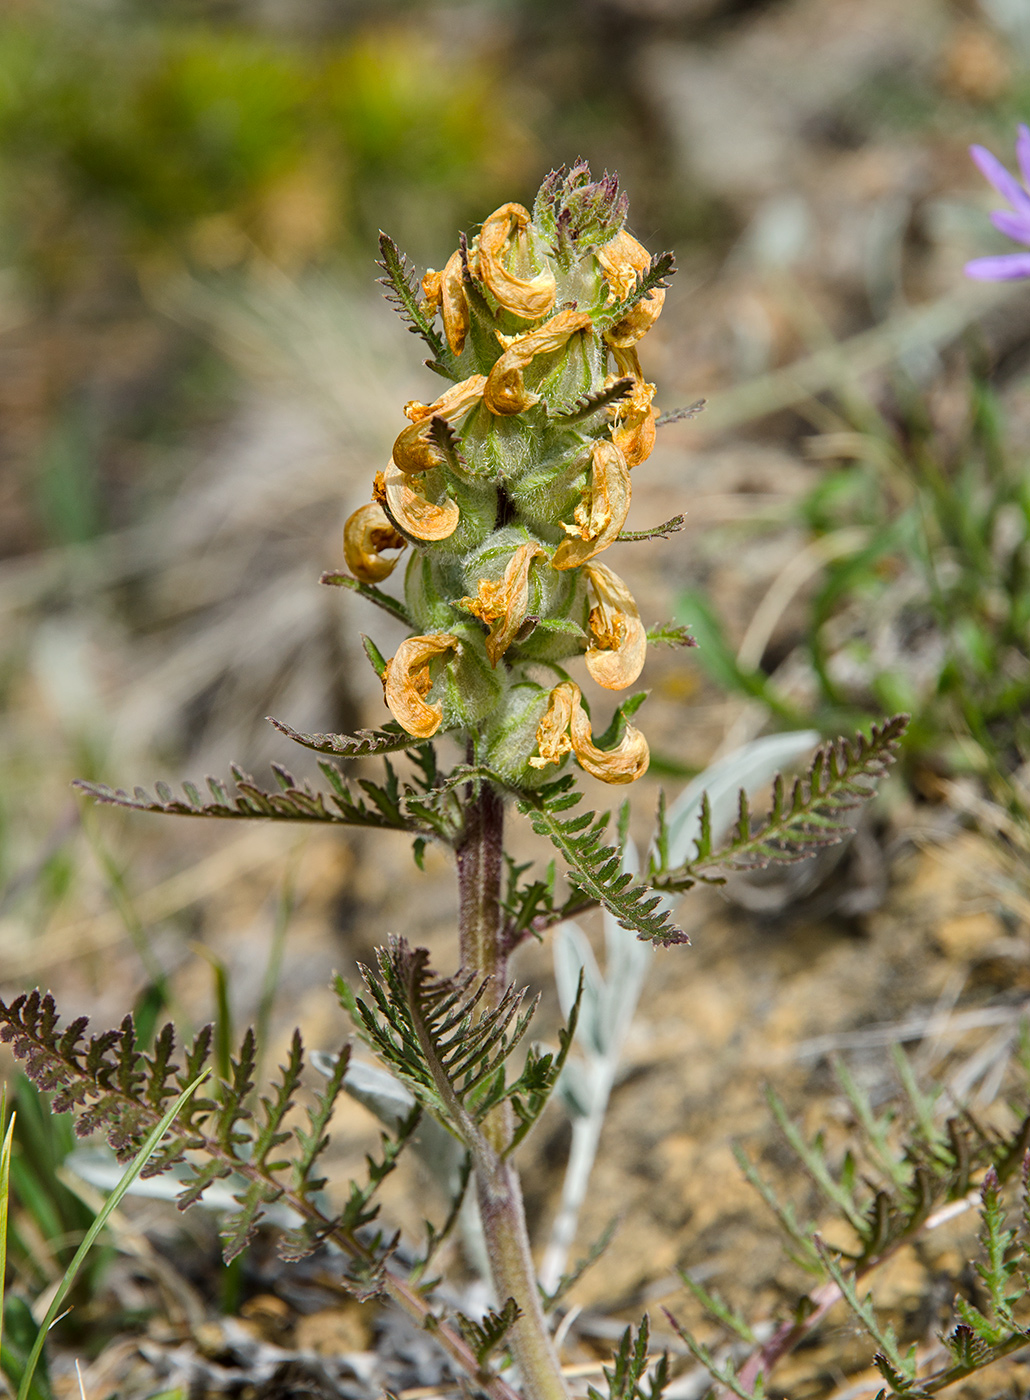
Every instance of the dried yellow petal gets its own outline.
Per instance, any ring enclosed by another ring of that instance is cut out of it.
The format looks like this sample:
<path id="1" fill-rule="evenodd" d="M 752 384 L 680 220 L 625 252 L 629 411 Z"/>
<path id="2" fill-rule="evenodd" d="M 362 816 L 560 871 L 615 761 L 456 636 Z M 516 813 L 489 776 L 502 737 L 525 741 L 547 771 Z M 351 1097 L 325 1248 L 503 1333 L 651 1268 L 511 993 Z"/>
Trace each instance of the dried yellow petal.
<path id="1" fill-rule="evenodd" d="M 563 682 L 551 692 L 549 707 L 538 725 L 537 740 L 539 756 L 528 759 L 531 767 L 542 768 L 557 762 L 570 750 L 585 771 L 604 782 L 619 784 L 633 782 L 646 772 L 649 762 L 649 747 L 641 731 L 627 722 L 621 741 L 614 750 L 601 750 L 593 744 L 589 718 L 582 706 L 580 688 L 571 682 Z"/>
<path id="2" fill-rule="evenodd" d="M 491 626 L 484 645 L 491 664 L 494 668 L 512 642 L 526 618 L 529 596 L 529 570 L 533 557 L 547 553 L 539 544 L 528 542 L 516 548 L 500 581 L 478 580 L 477 596 L 463 598 L 457 604 Z"/>
<path id="3" fill-rule="evenodd" d="M 592 444 L 591 478 L 583 499 L 574 512 L 575 525 L 562 525 L 570 537 L 560 543 L 551 560 L 552 566 L 560 570 L 578 567 L 610 545 L 622 530 L 630 507 L 631 491 L 629 471 L 622 453 L 614 442 L 601 440 Z"/>
<path id="4" fill-rule="evenodd" d="M 434 316 L 441 303 L 442 291 L 442 273 L 431 268 L 430 267 L 421 279 L 421 288 L 423 295 L 422 309 L 430 319 Z"/>
<path id="5" fill-rule="evenodd" d="M 607 244 L 597 250 L 596 256 L 601 265 L 615 300 L 622 300 L 632 292 L 638 283 L 638 276 L 646 272 L 651 265 L 651 256 L 639 242 L 624 230 Z M 604 337 L 608 344 L 614 347 L 625 348 L 631 346 L 647 332 L 660 315 L 665 299 L 665 290 L 655 289 L 634 306 Z"/>
<path id="6" fill-rule="evenodd" d="M 512 232 L 522 236 L 530 221 L 528 210 L 516 203 L 508 203 L 493 212 L 483 224 L 478 243 L 478 267 L 480 277 L 501 306 L 526 320 L 536 320 L 548 313 L 555 301 L 556 284 L 553 272 L 548 268 L 531 279 L 518 278 L 506 268 L 502 260 L 505 247 Z"/>
<path id="7" fill-rule="evenodd" d="M 649 748 L 645 737 L 639 729 L 626 721 L 624 736 L 614 750 L 601 750 L 593 744 L 589 718 L 581 707 L 577 693 L 570 726 L 573 752 L 581 767 L 592 776 L 610 784 L 628 784 L 643 776 L 649 765 Z"/>
<path id="8" fill-rule="evenodd" d="M 539 755 L 528 760 L 530 766 L 541 769 L 552 763 L 558 763 L 565 754 L 572 751 L 572 743 L 568 733 L 573 711 L 573 700 L 578 703 L 581 692 L 572 682 L 563 682 L 551 692 L 548 708 L 538 725 L 536 738 Z"/>
<path id="9" fill-rule="evenodd" d="M 640 675 L 645 661 L 647 644 L 646 635 L 635 601 L 622 579 L 604 565 L 596 563 L 586 565 L 585 574 L 598 602 L 589 614 L 589 627 L 593 637 L 585 656 L 587 668 L 595 682 L 608 689 L 619 690 L 631 685 Z"/>
<path id="10" fill-rule="evenodd" d="M 399 470 L 392 460 L 382 476 L 382 492 L 389 514 L 399 527 L 418 540 L 438 541 L 449 537 L 457 527 L 460 519 L 459 507 L 448 496 L 441 505 L 432 503 L 416 489 L 417 482 Z"/>
<path id="11" fill-rule="evenodd" d="M 464 286 L 461 252 L 457 251 L 449 258 L 441 276 L 441 299 L 443 324 L 448 344 L 455 355 L 461 355 L 470 325 L 470 312 Z"/>
<path id="12" fill-rule="evenodd" d="M 432 419 L 439 416 L 449 422 L 459 419 L 481 398 L 487 381 L 485 376 L 477 374 L 451 387 L 433 403 L 427 405 L 417 401 L 409 401 L 403 409 L 411 423 L 398 435 L 393 448 L 393 460 L 399 469 L 410 474 L 415 474 L 429 470 L 442 464 L 445 459 L 430 438 Z"/>
<path id="13" fill-rule="evenodd" d="M 344 525 L 344 555 L 347 566 L 354 577 L 365 583 L 376 583 L 386 578 L 393 571 L 398 559 L 381 557 L 384 550 L 403 550 L 407 543 L 394 527 L 380 503 L 374 501 L 361 507 L 350 516 Z"/>
<path id="14" fill-rule="evenodd" d="M 600 263 L 610 288 L 612 301 L 623 300 L 637 285 L 638 275 L 650 268 L 651 256 L 639 241 L 623 229 L 614 238 L 596 250 L 595 255 Z"/>
<path id="15" fill-rule="evenodd" d="M 632 377 L 635 385 L 628 397 L 612 405 L 609 410 L 613 417 L 612 438 L 623 453 L 628 467 L 632 468 L 648 458 L 654 447 L 656 435 L 656 412 L 653 402 L 656 385 L 645 382 L 635 348 L 613 348 L 613 353 L 618 369 L 618 375 L 609 376 L 605 386 L 609 386 L 618 377 Z"/>
<path id="16" fill-rule="evenodd" d="M 432 682 L 428 663 L 432 659 L 458 647 L 460 642 L 451 634 L 439 633 L 430 635 L 411 637 L 402 642 L 395 655 L 387 664 L 383 678 L 384 698 L 395 719 L 406 732 L 418 738 L 430 738 L 442 723 L 442 704 L 428 704 L 425 699 L 431 688 Z"/>
<path id="17" fill-rule="evenodd" d="M 527 392 L 523 377 L 524 370 L 537 355 L 556 351 L 562 348 L 574 333 L 588 328 L 592 323 L 588 313 L 565 309 L 539 327 L 507 343 L 507 347 L 491 369 L 484 391 L 484 402 L 490 411 L 499 415 L 515 414 L 523 411 L 539 401 L 538 395 Z"/>

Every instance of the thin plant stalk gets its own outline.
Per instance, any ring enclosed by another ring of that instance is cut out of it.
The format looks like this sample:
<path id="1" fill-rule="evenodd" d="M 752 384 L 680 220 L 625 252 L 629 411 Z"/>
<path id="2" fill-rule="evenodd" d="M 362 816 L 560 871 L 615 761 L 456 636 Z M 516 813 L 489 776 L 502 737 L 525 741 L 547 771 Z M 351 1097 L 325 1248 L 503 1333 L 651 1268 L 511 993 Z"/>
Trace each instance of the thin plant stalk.
<path id="1" fill-rule="evenodd" d="M 543 1311 L 537 1277 L 530 1248 L 520 1182 L 516 1168 L 504 1155 L 512 1134 L 511 1108 L 506 1103 L 490 1114 L 483 1125 L 486 1147 L 474 1153 L 474 1166 L 478 1204 L 498 1307 L 512 1297 L 520 1312 L 509 1333 L 510 1349 L 520 1371 L 527 1400 L 567 1400 L 568 1394 Z M 503 822 L 503 798 L 488 783 L 481 783 L 478 794 L 470 794 L 463 837 L 458 850 L 462 970 L 490 980 L 484 1000 L 495 1006 L 505 987 L 505 955 L 502 939 L 501 883 Z"/>
<path id="2" fill-rule="evenodd" d="M 9 1206 L 10 1168 L 16 1114 L 12 1111 L 0 1150 L 0 1346 L 2 1346 L 4 1315 L 4 1295 L 7 1255 L 7 1233 Z M 4 1123 L 6 1116 L 6 1084 L 0 1090 L 0 1126 Z"/>

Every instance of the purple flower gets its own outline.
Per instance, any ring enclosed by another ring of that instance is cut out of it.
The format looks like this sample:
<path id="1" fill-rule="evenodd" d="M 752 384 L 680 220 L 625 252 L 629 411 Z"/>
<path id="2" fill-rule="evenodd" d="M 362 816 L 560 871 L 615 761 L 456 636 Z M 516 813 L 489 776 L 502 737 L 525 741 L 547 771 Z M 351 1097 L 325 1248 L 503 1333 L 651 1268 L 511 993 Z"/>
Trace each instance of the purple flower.
<path id="1" fill-rule="evenodd" d="M 981 173 L 1009 203 L 1012 209 L 1000 209 L 991 214 L 991 223 L 1007 237 L 1030 247 L 1030 127 L 1020 125 L 1016 143 L 1016 156 L 1023 179 L 1022 186 L 984 146 L 970 146 L 970 155 L 980 168 Z M 995 258 L 976 258 L 966 264 L 966 277 L 977 277 L 982 281 L 1011 281 L 1017 277 L 1030 277 L 1030 252 L 1024 253 L 1003 253 Z"/>
<path id="2" fill-rule="evenodd" d="M 1008 202 L 1012 209 L 992 212 L 991 219 L 997 229 L 1008 237 L 1030 246 L 1030 128 L 1022 123 L 1018 129 L 1016 152 L 1023 183 L 1019 183 L 991 152 L 979 145 L 970 146 L 970 154 L 984 176 Z M 975 259 L 966 264 L 965 271 L 968 276 L 981 280 L 998 281 L 1030 277 L 1030 252 L 1005 254 Z"/>

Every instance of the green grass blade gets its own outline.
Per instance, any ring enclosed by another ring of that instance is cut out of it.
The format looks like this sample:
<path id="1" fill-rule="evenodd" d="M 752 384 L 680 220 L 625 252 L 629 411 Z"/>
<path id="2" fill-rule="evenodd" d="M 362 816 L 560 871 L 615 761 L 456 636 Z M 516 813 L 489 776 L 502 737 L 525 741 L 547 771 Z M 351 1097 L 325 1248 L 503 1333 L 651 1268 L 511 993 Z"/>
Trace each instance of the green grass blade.
<path id="1" fill-rule="evenodd" d="M 205 1069 L 178 1097 L 152 1131 L 91 1225 L 63 1276 L 48 1310 L 39 1327 L 35 1343 L 28 1357 L 16 1400 L 28 1400 L 34 1373 L 39 1361 L 49 1330 L 56 1319 L 81 1266 L 106 1222 L 135 1181 L 180 1111 L 211 1070 Z"/>
<path id="2" fill-rule="evenodd" d="M 6 1273 L 6 1262 L 10 1167 L 15 1113 L 12 1111 L 0 1150 L 0 1348 L 2 1344 L 4 1309 L 4 1289 Z M 6 1084 L 0 1091 L 0 1129 L 6 1118 Z"/>

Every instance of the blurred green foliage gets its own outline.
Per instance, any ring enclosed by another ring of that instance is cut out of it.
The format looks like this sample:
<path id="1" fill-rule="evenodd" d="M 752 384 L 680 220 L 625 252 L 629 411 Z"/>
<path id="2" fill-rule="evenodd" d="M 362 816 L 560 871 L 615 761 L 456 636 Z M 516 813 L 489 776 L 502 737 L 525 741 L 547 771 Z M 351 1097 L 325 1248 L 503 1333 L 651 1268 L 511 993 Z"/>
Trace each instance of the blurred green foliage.
<path id="1" fill-rule="evenodd" d="M 998 800 L 1030 820 L 1025 793 L 1026 765 L 1030 764 L 1030 483 L 1014 432 L 1008 430 L 997 396 L 985 382 L 971 376 L 967 417 L 960 430 L 945 430 L 933 422 L 924 397 L 902 388 L 890 415 L 857 396 L 841 409 L 818 454 L 835 463 L 801 504 L 800 515 L 812 538 L 853 541 L 822 566 L 794 641 L 807 662 L 809 701 L 781 691 L 772 665 L 745 670 L 727 642 L 716 606 L 700 592 L 680 601 L 678 616 L 693 625 L 700 644 L 698 658 L 721 688 L 764 701 L 783 723 L 817 725 L 830 734 L 851 723 L 867 724 L 885 711 L 908 710 L 913 716 L 906 744 L 907 763 L 947 776 L 968 773 L 981 777 Z"/>
<path id="2" fill-rule="evenodd" d="M 111 14 L 56 3 L 10 12 L 0 20 L 0 159 L 6 192 L 3 215 L 9 251 L 24 252 L 47 283 L 67 278 L 84 246 L 120 237 L 123 252 L 138 256 L 171 247 L 204 265 L 227 266 L 254 250 L 288 265 L 324 257 L 355 239 L 366 245 L 381 221 L 392 216 L 397 234 L 422 246 L 436 225 L 449 229 L 461 207 L 519 175 L 529 140 L 497 100 L 500 78 L 487 61 L 464 62 L 418 26 L 392 20 L 313 43 L 241 27 Z"/>

